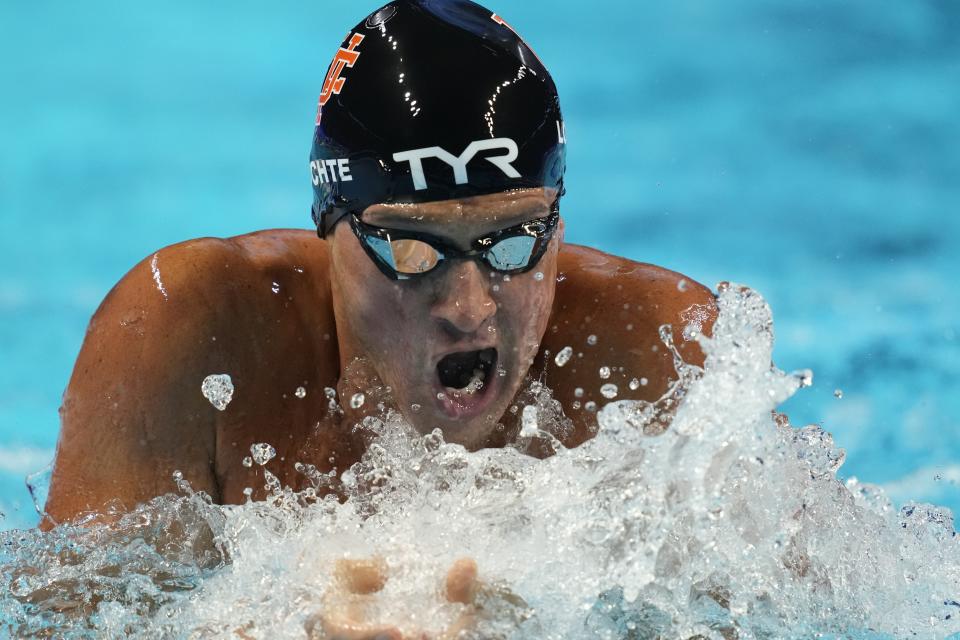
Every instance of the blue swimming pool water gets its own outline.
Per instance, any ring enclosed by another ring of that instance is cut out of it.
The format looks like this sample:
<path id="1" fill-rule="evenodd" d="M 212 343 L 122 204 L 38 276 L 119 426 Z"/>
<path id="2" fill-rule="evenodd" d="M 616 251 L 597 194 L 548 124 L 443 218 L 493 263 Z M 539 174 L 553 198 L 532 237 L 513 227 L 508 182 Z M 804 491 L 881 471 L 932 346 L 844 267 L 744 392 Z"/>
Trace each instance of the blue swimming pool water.
<path id="1" fill-rule="evenodd" d="M 816 382 L 784 407 L 796 423 L 819 422 L 849 451 L 843 474 L 884 484 L 896 500 L 927 500 L 960 508 L 960 306 L 955 279 L 960 272 L 960 6 L 947 0 L 880 4 L 859 0 L 773 4 L 758 0 L 574 3 L 526 0 L 492 5 L 526 37 L 551 69 L 561 92 L 569 142 L 568 240 L 676 269 L 710 285 L 729 278 L 760 289 L 775 310 L 780 368 L 813 368 Z M 0 422 L 0 528 L 36 522 L 22 478 L 51 459 L 58 431 L 57 407 L 90 315 L 110 287 L 132 264 L 162 245 L 201 235 L 227 236 L 265 227 L 307 227 L 310 192 L 305 168 L 316 98 L 328 61 L 344 33 L 378 2 L 191 3 L 181 0 L 148 5 L 92 0 L 83 4 L 3 3 L 0 14 Z"/>

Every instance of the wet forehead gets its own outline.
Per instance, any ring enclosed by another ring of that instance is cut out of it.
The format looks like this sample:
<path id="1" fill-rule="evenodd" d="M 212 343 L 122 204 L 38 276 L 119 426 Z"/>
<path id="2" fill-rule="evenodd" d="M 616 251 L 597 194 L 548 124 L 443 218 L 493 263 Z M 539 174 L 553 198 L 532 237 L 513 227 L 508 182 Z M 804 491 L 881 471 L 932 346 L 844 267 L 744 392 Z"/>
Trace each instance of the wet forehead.
<path id="1" fill-rule="evenodd" d="M 379 204 L 368 207 L 361 216 L 365 222 L 377 226 L 401 229 L 425 229 L 459 231 L 488 231 L 507 227 L 547 215 L 554 200 L 554 195 L 547 189 L 526 189 L 502 193 L 454 200 L 409 204 Z"/>

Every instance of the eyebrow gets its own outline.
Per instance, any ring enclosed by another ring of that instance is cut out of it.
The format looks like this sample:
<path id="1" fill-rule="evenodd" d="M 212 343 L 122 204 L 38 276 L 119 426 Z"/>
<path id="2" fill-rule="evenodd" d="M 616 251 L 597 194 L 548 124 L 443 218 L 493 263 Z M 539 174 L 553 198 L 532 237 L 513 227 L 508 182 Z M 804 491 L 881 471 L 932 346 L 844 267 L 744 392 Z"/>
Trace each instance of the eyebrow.
<path id="1" fill-rule="evenodd" d="M 365 222 L 379 226 L 393 226 L 397 228 L 410 228 L 425 225 L 435 225 L 439 228 L 451 221 L 450 208 L 438 203 L 423 204 L 403 204 L 373 205 L 365 211 L 362 217 Z M 459 204 L 461 213 L 453 219 L 457 220 L 474 218 L 481 213 L 486 213 L 485 222 L 489 222 L 491 232 L 501 229 L 512 227 L 527 221 L 544 217 L 550 214 L 552 206 L 541 197 L 526 196 L 517 199 L 497 212 L 489 212 L 493 209 L 497 209 L 496 204 L 485 204 L 463 203 Z"/>

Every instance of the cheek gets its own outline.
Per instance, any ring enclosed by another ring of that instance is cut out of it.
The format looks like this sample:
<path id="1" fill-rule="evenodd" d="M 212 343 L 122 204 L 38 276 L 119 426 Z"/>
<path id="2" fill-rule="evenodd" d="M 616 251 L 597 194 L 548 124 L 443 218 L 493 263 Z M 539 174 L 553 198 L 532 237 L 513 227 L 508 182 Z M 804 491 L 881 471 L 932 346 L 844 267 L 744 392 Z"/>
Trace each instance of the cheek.
<path id="1" fill-rule="evenodd" d="M 556 262 L 543 260 L 548 263 L 539 265 L 537 269 L 514 279 L 510 282 L 501 284 L 503 294 L 500 300 L 501 326 L 508 330 L 515 347 L 522 349 L 523 357 L 528 359 L 533 357 L 539 349 L 539 344 L 548 324 L 551 315 L 556 283 Z M 543 280 L 537 280 L 535 273 L 543 273 Z"/>
<path id="2" fill-rule="evenodd" d="M 342 319 L 350 328 L 350 332 L 368 354 L 383 354 L 395 351 L 408 352 L 411 346 L 420 343 L 413 334 L 424 324 L 418 321 L 418 311 L 424 307 L 415 288 L 405 286 L 383 275 L 353 237 L 338 239 L 334 254 L 337 266 L 335 276 L 340 292 Z"/>

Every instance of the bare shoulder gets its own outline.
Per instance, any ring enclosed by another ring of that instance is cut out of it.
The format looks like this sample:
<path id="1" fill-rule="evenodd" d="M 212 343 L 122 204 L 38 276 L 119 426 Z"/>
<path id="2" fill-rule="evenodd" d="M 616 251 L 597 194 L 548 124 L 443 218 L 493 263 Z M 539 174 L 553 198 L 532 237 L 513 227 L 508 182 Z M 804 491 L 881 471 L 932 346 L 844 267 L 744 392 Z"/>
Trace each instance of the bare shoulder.
<path id="1" fill-rule="evenodd" d="M 660 327 L 670 324 L 674 342 L 687 363 L 701 364 L 704 356 L 697 344 L 683 335 L 684 326 L 692 325 L 709 335 L 716 315 L 715 297 L 708 288 L 681 274 L 659 266 L 637 262 L 578 245 L 564 245 L 559 257 L 559 279 L 551 319 L 541 348 L 548 384 L 565 407 L 584 407 L 591 402 L 601 405 L 609 399 L 600 392 L 603 385 L 614 385 L 617 399 L 641 399 L 651 401 L 661 396 L 676 376 L 672 356 L 661 340 Z M 569 346 L 570 360 L 561 368 L 554 362 L 554 356 Z M 588 424 L 596 420 L 574 410 L 575 423 Z M 586 439 L 586 434 L 579 434 L 576 440 Z"/>
<path id="2" fill-rule="evenodd" d="M 170 475 L 175 468 L 196 488 L 219 496 L 223 434 L 244 424 L 263 424 L 263 416 L 278 414 L 277 406 L 264 400 L 278 388 L 295 388 L 307 376 L 335 376 L 336 348 L 326 269 L 326 243 L 306 231 L 265 231 L 229 239 L 203 238 L 175 244 L 150 254 L 128 272 L 108 294 L 92 318 L 61 405 L 61 430 L 48 509 L 61 520 L 117 499 L 127 507 L 170 490 Z M 232 373 L 235 385 L 246 392 L 231 403 L 231 417 L 219 412 L 200 393 L 201 382 L 211 373 Z"/>
<path id="3" fill-rule="evenodd" d="M 325 273 L 328 255 L 326 242 L 305 230 L 278 229 L 261 231 L 230 238 L 205 237 L 181 242 L 161 249 L 145 258 L 126 274 L 107 298 L 106 303 L 112 295 L 131 289 L 130 293 L 145 294 L 152 290 L 152 300 L 159 304 L 176 303 L 177 299 L 210 291 L 222 294 L 229 292 L 232 284 L 251 284 L 250 279 L 271 277 L 289 271 L 302 275 L 309 271 L 318 276 Z M 151 298 L 144 296 L 140 299 L 149 302 Z"/>
<path id="4" fill-rule="evenodd" d="M 559 268 L 564 277 L 558 285 L 553 314 L 564 323 L 577 323 L 577 329 L 591 329 L 590 334 L 624 335 L 636 330 L 658 330 L 663 324 L 670 324 L 677 330 L 690 323 L 698 324 L 702 330 L 709 333 L 716 311 L 714 294 L 705 286 L 682 274 L 659 266 L 634 261 L 579 245 L 566 245 L 560 255 Z"/>

